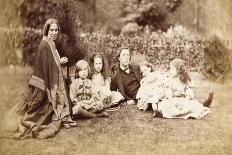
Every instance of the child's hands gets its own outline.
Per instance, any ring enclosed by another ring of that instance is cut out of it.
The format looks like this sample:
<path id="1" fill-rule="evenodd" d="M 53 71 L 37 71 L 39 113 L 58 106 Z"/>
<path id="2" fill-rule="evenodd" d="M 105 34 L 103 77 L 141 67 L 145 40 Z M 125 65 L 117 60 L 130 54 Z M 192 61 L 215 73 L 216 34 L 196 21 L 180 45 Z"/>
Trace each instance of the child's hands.
<path id="1" fill-rule="evenodd" d="M 102 101 L 106 108 L 107 107 L 112 103 L 112 96 L 108 96 L 104 97 Z"/>

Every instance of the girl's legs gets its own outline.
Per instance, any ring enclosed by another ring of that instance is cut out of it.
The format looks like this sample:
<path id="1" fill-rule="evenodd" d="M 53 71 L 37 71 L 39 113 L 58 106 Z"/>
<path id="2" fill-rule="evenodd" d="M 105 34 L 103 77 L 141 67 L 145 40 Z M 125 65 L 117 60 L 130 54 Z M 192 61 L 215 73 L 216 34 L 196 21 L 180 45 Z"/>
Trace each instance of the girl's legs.
<path id="1" fill-rule="evenodd" d="M 93 118 L 97 117 L 97 114 L 95 114 L 86 110 L 81 107 L 79 107 L 78 112 L 79 115 L 86 118 Z M 74 112 L 73 114 L 75 114 Z"/>
<path id="2" fill-rule="evenodd" d="M 77 114 L 83 117 L 88 118 L 103 117 L 109 117 L 109 114 L 106 112 L 96 113 L 98 112 L 94 109 L 90 109 L 92 110 L 88 111 L 81 107 L 78 107 L 78 110 L 73 109 L 73 115 L 76 115 Z"/>
<path id="3" fill-rule="evenodd" d="M 154 112 L 153 117 L 161 117 L 162 119 L 163 116 L 161 112 L 159 110 L 159 103 L 162 101 L 156 103 L 152 103 L 152 108 Z"/>
<path id="4" fill-rule="evenodd" d="M 96 117 L 104 117 L 108 118 L 109 116 L 109 114 L 103 110 L 96 110 L 92 108 L 92 110 L 91 108 L 89 112 L 94 113 L 92 114 L 96 114 Z"/>

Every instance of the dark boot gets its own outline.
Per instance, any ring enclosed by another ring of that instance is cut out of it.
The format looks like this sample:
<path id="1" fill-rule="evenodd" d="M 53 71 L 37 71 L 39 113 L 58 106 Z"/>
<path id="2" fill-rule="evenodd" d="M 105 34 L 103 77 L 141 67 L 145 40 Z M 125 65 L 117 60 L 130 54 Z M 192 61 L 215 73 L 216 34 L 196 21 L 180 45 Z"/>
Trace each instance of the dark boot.
<path id="1" fill-rule="evenodd" d="M 210 106 L 212 102 L 214 97 L 214 93 L 211 91 L 207 99 L 203 102 L 203 106 L 207 107 L 211 107 Z"/>

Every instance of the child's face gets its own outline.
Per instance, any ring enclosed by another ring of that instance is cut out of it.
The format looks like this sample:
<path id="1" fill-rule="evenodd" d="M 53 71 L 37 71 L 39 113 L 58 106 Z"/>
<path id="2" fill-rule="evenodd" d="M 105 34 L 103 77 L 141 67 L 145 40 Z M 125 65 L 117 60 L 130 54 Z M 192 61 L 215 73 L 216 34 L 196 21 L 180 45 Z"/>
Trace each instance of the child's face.
<path id="1" fill-rule="evenodd" d="M 170 68 L 170 73 L 173 77 L 174 76 L 178 73 L 177 72 L 175 67 L 171 65 Z"/>
<path id="2" fill-rule="evenodd" d="M 145 77 L 151 72 L 151 68 L 147 66 L 140 66 L 140 70 L 142 74 L 143 77 Z"/>
<path id="3" fill-rule="evenodd" d="M 94 68 L 97 73 L 100 73 L 102 69 L 103 65 L 102 59 L 100 58 L 94 58 Z"/>
<path id="4" fill-rule="evenodd" d="M 80 78 L 82 79 L 86 79 L 88 76 L 88 68 L 89 67 L 86 66 L 82 67 L 82 68 L 78 73 Z"/>

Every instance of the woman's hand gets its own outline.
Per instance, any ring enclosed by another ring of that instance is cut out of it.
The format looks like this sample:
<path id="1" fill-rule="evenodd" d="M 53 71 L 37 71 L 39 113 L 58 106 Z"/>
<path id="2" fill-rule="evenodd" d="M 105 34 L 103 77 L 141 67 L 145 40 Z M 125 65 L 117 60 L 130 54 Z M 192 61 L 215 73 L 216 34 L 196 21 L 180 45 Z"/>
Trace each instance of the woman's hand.
<path id="1" fill-rule="evenodd" d="M 60 59 L 60 63 L 61 65 L 67 63 L 68 61 L 67 57 L 63 57 Z"/>

